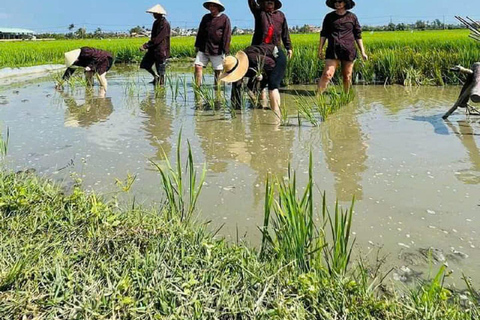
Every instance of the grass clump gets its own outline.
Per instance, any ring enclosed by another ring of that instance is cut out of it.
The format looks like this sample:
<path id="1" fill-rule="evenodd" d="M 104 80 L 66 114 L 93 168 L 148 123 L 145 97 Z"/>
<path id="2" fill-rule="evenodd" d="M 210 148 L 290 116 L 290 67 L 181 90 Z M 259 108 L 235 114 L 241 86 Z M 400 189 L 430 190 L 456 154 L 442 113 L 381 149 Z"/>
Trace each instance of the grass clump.
<path id="1" fill-rule="evenodd" d="M 473 299 L 462 306 L 456 295 L 443 287 L 444 269 L 432 280 L 407 293 L 384 295 L 372 289 L 372 280 L 365 268 L 345 268 L 350 261 L 336 258 L 350 255 L 352 241 L 346 239 L 351 221 L 351 211 L 335 213 L 329 222 L 336 237 L 325 237 L 313 222 L 314 209 L 312 205 L 313 183 L 310 178 L 305 192 L 299 198 L 294 191 L 297 187 L 293 178 L 284 182 L 272 213 L 278 220 L 277 229 L 265 244 L 261 254 L 245 245 L 231 244 L 216 238 L 202 226 L 175 214 L 167 214 L 171 207 L 149 210 L 138 207 L 121 208 L 115 200 L 107 201 L 92 193 L 86 193 L 77 185 L 68 193 L 53 183 L 28 174 L 15 174 L 2 171 L 0 175 L 0 319 L 368 319 L 478 319 L 478 310 Z M 266 209 L 274 203 L 271 184 L 267 184 Z M 280 240 L 294 244 L 295 251 L 282 244 L 283 256 L 276 245 Z M 329 263 L 318 263 L 317 257 Z"/>

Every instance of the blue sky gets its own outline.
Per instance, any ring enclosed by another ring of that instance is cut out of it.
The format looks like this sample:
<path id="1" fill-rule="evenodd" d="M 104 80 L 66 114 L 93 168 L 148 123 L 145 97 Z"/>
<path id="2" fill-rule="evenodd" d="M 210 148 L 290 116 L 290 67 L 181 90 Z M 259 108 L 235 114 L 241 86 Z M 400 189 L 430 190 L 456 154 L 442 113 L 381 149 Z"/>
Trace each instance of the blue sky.
<path id="1" fill-rule="evenodd" d="M 0 27 L 11 27 L 28 28 L 40 32 L 46 31 L 65 32 L 69 24 L 73 23 L 77 27 L 86 27 L 89 32 L 99 27 L 103 30 L 120 31 L 126 31 L 137 25 L 150 27 L 152 23 L 152 17 L 145 13 L 146 9 L 157 3 L 162 4 L 169 13 L 168 18 L 173 26 L 188 27 L 196 27 L 205 11 L 202 6 L 203 0 L 168 0 L 157 2 L 150 0 L 137 0 L 133 1 L 115 0 L 82 0 L 78 1 L 42 0 L 4 0 L 0 5 Z M 357 0 L 357 5 L 352 11 L 356 13 L 362 25 L 381 25 L 386 24 L 391 20 L 395 23 L 422 20 L 444 19 L 448 23 L 455 23 L 454 15 L 468 15 L 473 18 L 480 20 L 480 5 L 474 4 L 479 0 L 471 1 L 433 0 Z M 330 11 L 323 0 L 284 0 L 282 9 L 287 16 L 289 25 L 300 25 L 309 24 L 320 25 L 326 13 Z M 247 0 L 221 0 L 227 8 L 226 12 L 232 20 L 232 24 L 242 28 L 253 27 L 252 17 L 248 9 Z"/>

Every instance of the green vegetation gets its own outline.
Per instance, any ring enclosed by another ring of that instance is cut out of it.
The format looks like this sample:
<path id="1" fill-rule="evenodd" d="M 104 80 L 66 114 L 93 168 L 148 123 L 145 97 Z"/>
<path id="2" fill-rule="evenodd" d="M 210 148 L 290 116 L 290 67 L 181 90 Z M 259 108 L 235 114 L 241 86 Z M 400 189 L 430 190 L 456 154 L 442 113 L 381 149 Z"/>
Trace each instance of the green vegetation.
<path id="1" fill-rule="evenodd" d="M 355 65 L 354 78 L 357 82 L 369 83 L 429 84 L 433 85 L 454 84 L 458 83 L 458 77 L 448 69 L 457 64 L 469 66 L 474 62 L 480 61 L 480 44 L 468 38 L 468 30 L 444 30 L 440 31 L 424 31 L 364 32 L 364 41 L 370 60 L 365 62 L 359 61 Z M 143 55 L 138 49 L 147 39 L 136 39 L 74 40 L 35 42 L 0 43 L 0 67 L 11 67 L 28 66 L 49 63 L 63 63 L 63 52 L 83 46 L 91 46 L 110 51 L 115 55 L 117 63 L 135 63 L 140 61 Z M 289 62 L 286 78 L 286 83 L 312 83 L 320 77 L 324 62 L 317 59 L 318 34 L 293 34 L 292 39 L 294 46 L 294 58 Z M 172 58 L 186 58 L 195 56 L 193 37 L 173 37 L 172 42 Z M 251 39 L 250 35 L 232 37 L 232 52 L 248 47 Z"/>
<path id="2" fill-rule="evenodd" d="M 372 275 L 362 264 L 350 264 L 352 208 L 342 211 L 336 203 L 334 213 L 330 215 L 324 194 L 320 212 L 315 212 L 313 197 L 314 183 L 312 179 L 313 162 L 310 156 L 309 179 L 303 195 L 298 196 L 295 174 L 289 170 L 289 179 L 266 184 L 264 236 L 261 253 L 243 244 L 228 243 L 206 231 L 205 225 L 197 223 L 190 218 L 203 183 L 203 175 L 198 181 L 190 151 L 184 168 L 177 151 L 177 165 L 156 165 L 162 177 L 162 186 L 167 194 L 165 206 L 149 210 L 133 205 L 123 209 L 115 199 L 106 201 L 93 193 L 83 192 L 78 182 L 69 193 L 53 183 L 25 173 L 0 173 L 0 318 L 9 319 L 363 319 L 478 319 L 477 296 L 472 288 L 466 295 L 468 300 L 461 302 L 459 296 L 443 286 L 446 269 L 442 266 L 434 278 L 409 291 L 399 294 L 387 289 L 378 276 Z M 121 189 L 128 191 L 135 178 L 129 176 L 125 183 L 120 183 Z M 323 224 L 319 226 L 315 224 L 318 214 Z"/>

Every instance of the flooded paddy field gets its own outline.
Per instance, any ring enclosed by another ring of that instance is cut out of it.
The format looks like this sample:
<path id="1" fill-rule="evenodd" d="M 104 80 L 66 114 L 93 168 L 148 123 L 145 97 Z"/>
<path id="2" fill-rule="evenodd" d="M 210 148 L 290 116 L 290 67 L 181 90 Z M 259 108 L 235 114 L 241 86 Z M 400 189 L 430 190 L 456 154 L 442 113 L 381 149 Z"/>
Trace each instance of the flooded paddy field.
<path id="1" fill-rule="evenodd" d="M 200 170 L 205 162 L 207 170 L 206 182 L 199 200 L 199 220 L 211 222 L 212 231 L 220 228 L 220 234 L 232 240 L 245 237 L 250 243 L 258 243 L 261 235 L 257 227 L 263 223 L 264 189 L 267 175 L 286 176 L 289 162 L 297 173 L 299 186 L 306 185 L 309 151 L 313 154 L 314 178 L 318 188 L 317 202 L 321 201 L 320 191 L 326 191 L 328 202 L 333 205 L 336 198 L 346 207 L 355 195 L 355 213 L 353 227 L 358 252 L 372 256 L 381 248 L 380 255 L 387 255 L 387 266 L 396 268 L 392 274 L 394 279 L 407 281 L 419 274 L 437 270 L 440 263 L 447 262 L 458 283 L 462 272 L 473 277 L 477 285 L 480 281 L 474 277 L 480 270 L 479 240 L 480 186 L 480 117 L 467 117 L 459 111 L 446 122 L 440 118 L 453 104 L 461 87 L 355 86 L 356 99 L 315 128 L 305 120 L 299 125 L 295 105 L 297 95 L 313 93 L 314 87 L 290 87 L 282 90 L 282 98 L 289 111 L 289 126 L 277 126 L 274 114 L 267 110 L 247 108 L 232 115 L 224 110 L 196 110 L 190 69 L 174 73 L 183 80 L 167 87 L 164 92 L 155 92 L 146 73 L 135 70 L 109 72 L 109 91 L 104 99 L 82 87 L 66 88 L 64 92 L 55 91 L 52 78 L 46 78 L 0 86 L 0 120 L 3 130 L 8 126 L 10 134 L 7 164 L 13 170 L 35 169 L 38 174 L 69 184 L 73 181 L 72 175 L 81 178 L 84 187 L 108 196 L 115 195 L 121 188 L 117 180 L 124 181 L 128 175 L 137 177 L 129 193 L 121 195 L 122 199 L 154 205 L 162 202 L 160 176 L 150 162 L 163 163 L 164 153 L 174 162 L 178 135 L 182 131 L 182 156 L 186 159 L 186 140 L 190 142 L 195 162 Z"/>

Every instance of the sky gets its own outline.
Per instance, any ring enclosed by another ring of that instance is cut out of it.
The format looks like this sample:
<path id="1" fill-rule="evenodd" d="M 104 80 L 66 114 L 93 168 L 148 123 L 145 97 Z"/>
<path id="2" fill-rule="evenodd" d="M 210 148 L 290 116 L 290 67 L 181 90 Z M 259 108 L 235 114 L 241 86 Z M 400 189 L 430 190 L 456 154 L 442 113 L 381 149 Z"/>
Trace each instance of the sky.
<path id="1" fill-rule="evenodd" d="M 0 4 L 0 27 L 11 27 L 31 29 L 37 32 L 67 32 L 69 24 L 74 24 L 76 28 L 83 27 L 90 31 L 100 28 L 105 31 L 127 31 L 137 25 L 151 27 L 154 19 L 144 11 L 159 2 L 168 12 L 167 18 L 173 27 L 190 28 L 197 27 L 203 15 L 208 12 L 202 7 L 204 0 L 164 0 L 160 2 L 149 0 L 82 0 L 78 1 L 52 0 L 2 0 Z M 447 23 L 456 23 L 454 15 L 469 16 L 480 21 L 480 5 L 477 1 L 429 0 L 357 0 L 356 5 L 352 12 L 356 13 L 362 25 L 385 25 L 391 21 L 395 23 L 413 23 L 418 20 L 431 21 L 438 19 Z M 332 10 L 325 6 L 325 0 L 284 0 L 282 11 L 286 14 L 289 26 L 309 24 L 320 25 L 325 15 Z M 247 0 L 220 0 L 226 7 L 225 13 L 230 17 L 233 26 L 241 28 L 253 28 L 253 20 L 247 4 Z"/>

